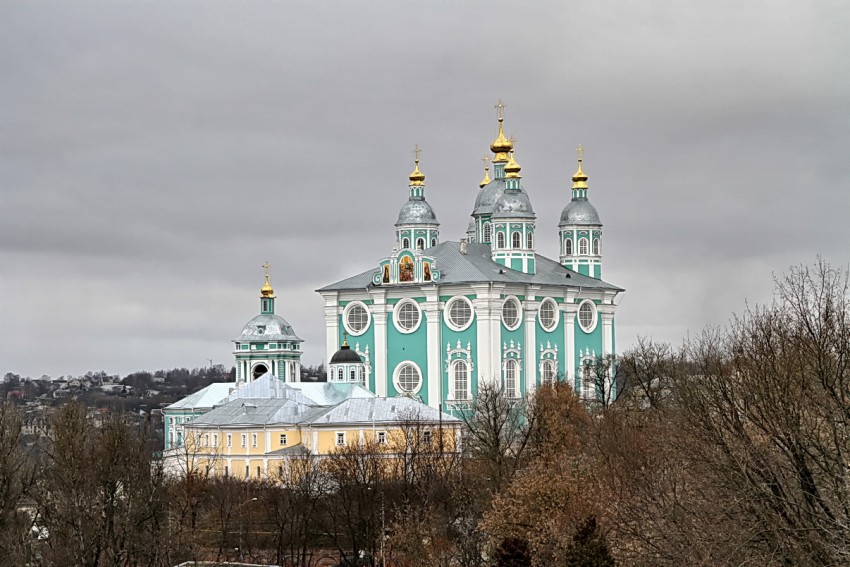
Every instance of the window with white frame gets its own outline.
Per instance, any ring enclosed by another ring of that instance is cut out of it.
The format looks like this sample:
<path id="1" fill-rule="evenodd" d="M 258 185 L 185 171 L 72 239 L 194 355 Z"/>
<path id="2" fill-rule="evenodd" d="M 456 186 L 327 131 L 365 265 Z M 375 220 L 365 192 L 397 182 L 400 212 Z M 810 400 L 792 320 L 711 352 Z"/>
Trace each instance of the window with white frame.
<path id="1" fill-rule="evenodd" d="M 466 361 L 462 360 L 456 360 L 452 365 L 452 374 L 453 398 L 456 400 L 465 400 L 469 399 L 469 367 Z"/>
<path id="2" fill-rule="evenodd" d="M 519 397 L 518 382 L 519 375 L 518 362 L 512 358 L 505 361 L 505 379 L 504 386 L 505 396 L 508 398 L 515 398 Z"/>
<path id="3" fill-rule="evenodd" d="M 584 300 L 581 304 L 578 311 L 578 320 L 580 328 L 586 333 L 592 332 L 596 326 L 597 313 L 595 304 L 590 300 Z"/>
<path id="4" fill-rule="evenodd" d="M 377 432 L 376 433 L 376 440 L 377 444 L 381 445 L 385 445 L 387 444 L 386 433 L 385 431 L 379 431 Z"/>
<path id="5" fill-rule="evenodd" d="M 550 332 L 554 330 L 558 321 L 558 308 L 556 302 L 550 298 L 546 298 L 541 302 L 538 314 L 538 318 L 541 326 L 545 331 Z"/>
<path id="6" fill-rule="evenodd" d="M 502 311 L 502 319 L 504 326 L 510 330 L 514 330 L 519 326 L 520 320 L 520 306 L 518 300 L 512 296 L 504 300 Z"/>
<path id="7" fill-rule="evenodd" d="M 490 222 L 484 222 L 483 238 L 485 243 L 490 243 L 492 235 L 492 226 Z"/>
<path id="8" fill-rule="evenodd" d="M 350 371 L 350 381 L 354 382 L 355 381 L 357 380 L 357 372 L 356 368 L 351 368 Z"/>
<path id="9" fill-rule="evenodd" d="M 252 447 L 257 447 L 257 435 L 258 434 L 254 433 L 252 435 Z"/>
<path id="10" fill-rule="evenodd" d="M 556 365 L 555 360 L 547 359 L 542 362 L 541 367 L 541 384 L 550 386 L 554 384 L 556 376 Z"/>
<path id="11" fill-rule="evenodd" d="M 497 232 L 496 237 L 496 248 L 499 249 L 505 248 L 505 234 L 502 232 Z"/>
<path id="12" fill-rule="evenodd" d="M 279 437 L 279 443 L 281 446 L 285 446 L 287 443 L 287 435 L 285 434 L 280 434 Z"/>
<path id="13" fill-rule="evenodd" d="M 512 234 L 512 248 L 517 249 L 521 248 L 522 244 L 521 245 L 522 241 L 521 233 L 518 231 L 514 231 Z"/>
<path id="14" fill-rule="evenodd" d="M 529 232 L 526 239 L 527 243 L 527 248 L 529 249 L 533 249 L 533 233 Z"/>
<path id="15" fill-rule="evenodd" d="M 407 249 L 410 248 L 410 242 L 409 238 L 405 237 L 402 240 L 402 247 L 403 249 Z"/>
<path id="16" fill-rule="evenodd" d="M 213 441 L 212 446 L 214 447 L 218 447 L 218 434 L 213 434 Z"/>
<path id="17" fill-rule="evenodd" d="M 593 254 L 596 255 L 600 255 L 600 242 L 599 238 L 595 238 L 593 241 Z"/>
<path id="18" fill-rule="evenodd" d="M 247 447 L 247 434 L 242 434 L 241 437 L 241 447 L 243 448 Z"/>
<path id="19" fill-rule="evenodd" d="M 422 384 L 420 369 L 412 361 L 407 361 L 398 365 L 394 373 L 394 383 L 398 391 L 403 394 L 412 394 L 418 392 Z"/>
<path id="20" fill-rule="evenodd" d="M 580 255 L 588 255 L 588 242 L 587 238 L 580 238 L 578 244 L 579 251 L 578 249 L 579 256 Z"/>
<path id="21" fill-rule="evenodd" d="M 430 445 L 432 444 L 433 434 L 431 430 L 427 429 L 423 431 L 422 432 L 422 444 L 425 445 Z"/>
<path id="22" fill-rule="evenodd" d="M 593 361 L 589 359 L 582 360 L 581 375 L 581 395 L 586 399 L 592 399 L 595 395 L 595 385 L 594 366 Z"/>
<path id="23" fill-rule="evenodd" d="M 227 434 L 226 439 L 226 443 L 228 448 L 232 447 L 232 434 Z"/>
<path id="24" fill-rule="evenodd" d="M 355 301 L 347 304 L 343 312 L 343 323 L 346 331 L 350 334 L 356 336 L 362 335 L 366 330 L 370 323 L 370 314 L 364 303 Z"/>
<path id="25" fill-rule="evenodd" d="M 472 322 L 473 316 L 473 306 L 469 299 L 463 296 L 456 296 L 449 300 L 445 308 L 445 320 L 448 327 L 455 331 L 461 331 L 467 329 Z"/>
<path id="26" fill-rule="evenodd" d="M 564 240 L 564 255 L 565 255 L 569 256 L 573 254 L 573 246 L 572 239 L 568 238 Z"/>
<path id="27" fill-rule="evenodd" d="M 416 241 L 416 246 L 417 250 L 423 250 L 425 245 L 425 241 L 424 238 L 418 238 Z"/>
<path id="28" fill-rule="evenodd" d="M 346 436 L 345 432 L 336 432 L 336 445 L 339 446 L 345 446 L 346 444 Z"/>
<path id="29" fill-rule="evenodd" d="M 437 240 L 436 238 L 432 238 L 431 241 L 431 247 L 433 247 L 437 245 Z"/>
<path id="30" fill-rule="evenodd" d="M 409 299 L 405 299 L 396 304 L 393 314 L 394 322 L 397 329 L 401 332 L 406 334 L 415 331 L 419 326 L 421 318 L 421 313 L 417 302 Z"/>

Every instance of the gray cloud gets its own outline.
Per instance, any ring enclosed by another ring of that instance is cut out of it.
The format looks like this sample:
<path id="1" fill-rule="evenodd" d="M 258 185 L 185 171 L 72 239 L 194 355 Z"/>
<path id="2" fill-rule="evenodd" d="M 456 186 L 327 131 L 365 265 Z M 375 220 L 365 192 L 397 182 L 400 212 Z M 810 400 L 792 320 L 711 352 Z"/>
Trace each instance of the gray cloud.
<path id="1" fill-rule="evenodd" d="M 282 312 L 307 341 L 305 362 L 318 363 L 324 354 L 322 302 L 313 289 L 373 266 L 392 247 L 393 221 L 406 196 L 412 144 L 422 145 L 428 198 L 437 212 L 445 239 L 462 237 L 481 174 L 480 160 L 496 130 L 492 106 L 500 96 L 508 102 L 507 126 L 518 137 L 517 156 L 538 216 L 540 252 L 555 257 L 557 216 L 568 199 L 575 145 L 584 144 L 592 198 L 605 223 L 605 278 L 628 289 L 618 314 L 618 346 L 625 349 L 639 333 L 675 341 L 709 323 L 722 322 L 749 301 L 770 300 L 772 275 L 818 255 L 847 266 L 850 131 L 847 20 L 842 3 L 554 3 L 181 3 L 6 2 L 0 5 L 0 274 L 0 358 L 4 371 L 59 374 L 102 368 L 113 372 L 231 360 L 229 341 L 256 311 L 261 262 L 271 260 Z"/>

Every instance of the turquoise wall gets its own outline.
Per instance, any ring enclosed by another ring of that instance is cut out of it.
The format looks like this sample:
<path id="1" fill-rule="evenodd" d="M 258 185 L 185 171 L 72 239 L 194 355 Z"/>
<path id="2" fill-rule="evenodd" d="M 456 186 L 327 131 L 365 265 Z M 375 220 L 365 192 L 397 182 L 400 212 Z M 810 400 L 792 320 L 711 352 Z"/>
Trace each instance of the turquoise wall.
<path id="1" fill-rule="evenodd" d="M 535 347 L 537 366 L 536 370 L 537 374 L 536 384 L 540 384 L 541 378 L 539 374 L 540 360 L 540 345 L 543 344 L 544 349 L 549 342 L 553 347 L 557 346 L 558 351 L 557 372 L 560 375 L 566 375 L 565 325 L 563 313 L 559 311 L 564 299 L 552 298 L 558 306 L 559 312 L 558 322 L 553 331 L 547 332 L 540 324 L 538 316 L 535 320 L 537 345 L 536 343 Z"/>
<path id="2" fill-rule="evenodd" d="M 441 310 L 441 331 L 440 362 L 442 389 L 443 394 L 442 401 L 446 401 L 449 391 L 449 374 L 446 368 L 446 344 L 450 343 L 453 349 L 459 340 L 464 349 L 467 343 L 471 343 L 471 348 L 474 367 L 470 377 L 471 386 L 470 388 L 472 396 L 477 396 L 479 375 L 479 357 L 477 341 L 477 315 L 473 308 L 473 320 L 469 327 L 463 331 L 455 331 L 449 328 Z M 441 296 L 439 301 L 445 305 L 453 296 Z M 474 300 L 474 295 L 467 296 L 470 301 Z"/>
<path id="3" fill-rule="evenodd" d="M 576 351 L 575 362 L 576 366 L 573 370 L 575 374 L 575 382 L 574 387 L 578 388 L 580 376 L 579 367 L 581 359 L 585 349 L 589 348 L 592 354 L 594 350 L 597 356 L 602 356 L 602 326 L 601 317 L 597 312 L 597 325 L 591 333 L 586 333 L 579 325 L 577 315 L 574 323 L 575 341 L 575 347 Z"/>
<path id="4" fill-rule="evenodd" d="M 348 342 L 353 350 L 358 343 L 362 352 L 368 344 L 371 365 L 372 369 L 369 379 L 370 383 L 366 384 L 367 389 L 375 392 L 375 344 L 374 336 L 375 316 L 373 313 L 370 324 L 366 331 L 361 335 L 357 336 L 351 335 L 348 336 Z M 340 314 L 338 325 L 339 334 L 335 350 L 342 344 L 343 338 L 342 333 L 346 331 L 343 322 L 343 316 Z M 362 303 L 368 306 L 372 306 L 372 301 L 370 300 L 361 300 Z M 350 301 L 342 301 L 339 304 L 342 310 Z"/>
<path id="5" fill-rule="evenodd" d="M 388 396 L 398 395 L 392 379 L 397 365 L 408 360 L 413 362 L 419 367 L 422 377 L 423 384 L 417 395 L 423 400 L 428 400 L 427 349 L 427 318 L 423 309 L 420 314 L 421 319 L 417 330 L 408 334 L 402 333 L 396 329 L 392 313 L 387 313 L 387 388 Z M 422 308 L 425 298 L 414 298 Z M 388 300 L 388 304 L 393 306 L 401 300 Z"/>

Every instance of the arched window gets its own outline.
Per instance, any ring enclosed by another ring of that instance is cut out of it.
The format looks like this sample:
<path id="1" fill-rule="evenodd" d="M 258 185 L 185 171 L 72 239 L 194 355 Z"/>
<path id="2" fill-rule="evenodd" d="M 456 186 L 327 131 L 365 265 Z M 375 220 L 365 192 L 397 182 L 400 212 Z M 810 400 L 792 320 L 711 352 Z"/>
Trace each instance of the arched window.
<path id="1" fill-rule="evenodd" d="M 518 364 L 516 360 L 508 359 L 505 364 L 505 375 L 504 390 L 506 398 L 515 398 L 519 397 L 518 386 Z"/>
<path id="2" fill-rule="evenodd" d="M 344 369 L 342 368 L 340 368 L 338 372 L 338 379 L 341 383 L 344 379 Z"/>
<path id="3" fill-rule="evenodd" d="M 556 368 L 555 363 L 552 359 L 547 359 L 542 362 L 541 375 L 541 384 L 550 386 L 554 384 L 556 375 Z"/>
<path id="4" fill-rule="evenodd" d="M 564 242 L 564 255 L 569 256 L 573 255 L 573 248 L 572 244 L 573 244 L 571 239 L 567 238 Z"/>
<path id="5" fill-rule="evenodd" d="M 352 381 L 353 382 L 357 380 L 357 372 L 355 368 L 351 368 L 350 371 L 350 381 Z"/>
<path id="6" fill-rule="evenodd" d="M 492 234 L 492 226 L 490 222 L 485 222 L 483 229 L 483 237 L 484 243 L 490 243 Z"/>
<path id="7" fill-rule="evenodd" d="M 579 241 L 578 245 L 579 249 L 579 255 L 587 255 L 588 253 L 588 242 L 587 238 L 580 238 Z"/>
<path id="8" fill-rule="evenodd" d="M 410 240 L 406 237 L 402 239 L 402 248 L 404 249 L 408 249 L 410 246 Z"/>
<path id="9" fill-rule="evenodd" d="M 431 247 L 433 247 L 437 245 L 437 240 L 436 238 L 432 238 L 431 241 Z"/>
<path id="10" fill-rule="evenodd" d="M 467 362 L 458 359 L 453 365 L 453 381 L 454 399 L 459 400 L 464 400 L 469 399 L 469 374 Z"/>
<path id="11" fill-rule="evenodd" d="M 595 378 L 594 365 L 592 360 L 587 359 L 582 362 L 581 383 L 581 396 L 585 399 L 591 399 L 595 398 L 596 389 Z"/>
<path id="12" fill-rule="evenodd" d="M 534 248 L 533 243 L 533 233 L 529 232 L 527 235 L 527 247 L 528 249 L 532 249 Z"/>
<path id="13" fill-rule="evenodd" d="M 417 250 L 423 250 L 424 248 L 424 242 L 425 242 L 423 238 L 418 238 L 416 241 L 416 246 Z"/>
<path id="14" fill-rule="evenodd" d="M 505 237 L 504 233 L 500 232 L 498 232 L 496 236 L 496 248 L 505 248 Z"/>
<path id="15" fill-rule="evenodd" d="M 593 241 L 593 254 L 596 255 L 600 255 L 600 240 L 596 237 Z"/>
<path id="16" fill-rule="evenodd" d="M 512 248 L 517 249 L 521 248 L 521 236 L 520 232 L 516 231 L 515 230 L 512 234 Z"/>

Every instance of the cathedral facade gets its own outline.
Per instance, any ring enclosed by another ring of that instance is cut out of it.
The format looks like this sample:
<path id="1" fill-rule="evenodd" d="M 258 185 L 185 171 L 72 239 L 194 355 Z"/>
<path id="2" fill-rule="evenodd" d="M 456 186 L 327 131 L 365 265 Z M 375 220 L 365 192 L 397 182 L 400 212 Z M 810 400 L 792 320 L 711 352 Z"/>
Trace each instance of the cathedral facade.
<path id="1" fill-rule="evenodd" d="M 615 352 L 615 300 L 624 290 L 602 280 L 602 222 L 588 198 L 588 178 L 582 168 L 581 146 L 570 199 L 560 215 L 557 234 L 543 234 L 542 238 L 559 238 L 559 260 L 546 258 L 535 252 L 537 216 L 522 181 L 521 168 L 514 156 L 514 142 L 505 137 L 501 102 L 497 137 L 491 144 L 494 179 L 486 167 L 465 237 L 457 242 L 440 240 L 440 224 L 425 196 L 425 175 L 420 171 L 417 151 L 414 170 L 409 177 L 409 195 L 395 222 L 395 246 L 374 268 L 317 290 L 324 297 L 329 382 L 357 381 L 379 396 L 414 396 L 433 407 L 463 409 L 485 382 L 500 386 L 508 397 L 519 398 L 543 384 L 558 380 L 569 382 L 586 399 L 598 398 L 615 388 L 609 371 L 600 384 L 598 366 Z M 356 374 L 332 359 L 353 361 L 355 352 L 362 364 Z M 346 352 L 337 351 L 342 343 Z"/>

